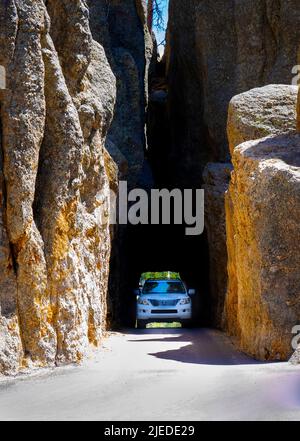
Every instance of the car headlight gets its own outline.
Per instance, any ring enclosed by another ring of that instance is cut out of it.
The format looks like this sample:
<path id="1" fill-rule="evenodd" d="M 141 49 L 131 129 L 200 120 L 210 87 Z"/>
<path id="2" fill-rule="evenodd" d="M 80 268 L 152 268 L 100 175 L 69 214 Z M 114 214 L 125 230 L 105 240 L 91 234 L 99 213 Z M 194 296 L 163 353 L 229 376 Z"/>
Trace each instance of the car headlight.
<path id="1" fill-rule="evenodd" d="M 138 300 L 138 304 L 143 305 L 150 305 L 149 301 L 146 299 L 139 298 Z"/>
<path id="2" fill-rule="evenodd" d="M 191 303 L 191 299 L 189 298 L 185 298 L 181 300 L 180 303 L 181 305 L 190 304 Z"/>

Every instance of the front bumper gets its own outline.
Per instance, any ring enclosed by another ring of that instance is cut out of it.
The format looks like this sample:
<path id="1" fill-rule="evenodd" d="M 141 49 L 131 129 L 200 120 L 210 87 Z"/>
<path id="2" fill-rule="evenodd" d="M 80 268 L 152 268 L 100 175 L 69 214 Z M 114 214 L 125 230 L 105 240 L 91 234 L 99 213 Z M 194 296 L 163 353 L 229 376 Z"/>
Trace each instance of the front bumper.
<path id="1" fill-rule="evenodd" d="M 186 305 L 178 305 L 174 307 L 163 307 L 161 306 L 157 307 L 142 305 L 138 305 L 137 310 L 137 320 L 153 320 L 157 321 L 172 320 L 188 320 L 192 318 L 192 314 L 191 303 Z"/>

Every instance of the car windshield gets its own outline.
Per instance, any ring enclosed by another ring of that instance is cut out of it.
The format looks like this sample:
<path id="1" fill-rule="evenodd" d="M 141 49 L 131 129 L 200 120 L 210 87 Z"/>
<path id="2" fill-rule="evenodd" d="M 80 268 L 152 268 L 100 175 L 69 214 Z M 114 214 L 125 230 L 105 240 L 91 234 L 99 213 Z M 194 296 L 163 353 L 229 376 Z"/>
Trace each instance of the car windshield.
<path id="1" fill-rule="evenodd" d="M 155 294 L 176 294 L 178 293 L 185 294 L 186 292 L 184 285 L 181 281 L 149 281 L 145 283 L 143 290 L 143 294 L 150 294 L 148 293 Z"/>

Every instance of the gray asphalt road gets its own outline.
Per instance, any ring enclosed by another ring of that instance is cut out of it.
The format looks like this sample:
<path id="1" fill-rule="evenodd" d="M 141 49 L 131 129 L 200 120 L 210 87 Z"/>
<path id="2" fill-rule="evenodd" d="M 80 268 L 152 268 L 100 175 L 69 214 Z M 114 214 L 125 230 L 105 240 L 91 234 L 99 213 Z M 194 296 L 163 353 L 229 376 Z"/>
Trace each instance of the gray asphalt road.
<path id="1" fill-rule="evenodd" d="M 288 363 L 268 364 L 258 363 L 235 350 L 227 337 L 217 331 L 202 329 L 191 330 L 171 329 L 153 329 L 144 331 L 140 330 L 112 334 L 105 340 L 103 348 L 92 356 L 90 360 L 80 367 L 62 368 L 28 378 L 0 382 L 0 420 L 9 420 L 152 420 L 300 420 L 300 367 L 291 367 Z"/>

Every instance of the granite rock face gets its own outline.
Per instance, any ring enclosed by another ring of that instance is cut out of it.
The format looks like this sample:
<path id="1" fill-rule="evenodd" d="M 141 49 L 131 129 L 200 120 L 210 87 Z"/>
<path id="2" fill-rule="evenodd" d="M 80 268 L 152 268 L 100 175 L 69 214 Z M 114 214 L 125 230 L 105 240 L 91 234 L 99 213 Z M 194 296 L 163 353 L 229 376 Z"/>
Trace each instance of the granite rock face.
<path id="1" fill-rule="evenodd" d="M 230 158 L 226 130 L 228 105 L 232 97 L 253 88 L 269 84 L 291 84 L 293 76 L 292 69 L 297 63 L 297 55 L 300 38 L 300 5 L 298 0 L 185 0 L 184 5 L 176 0 L 170 0 L 167 60 L 169 84 L 169 107 L 172 135 L 169 159 L 175 184 L 198 185 L 202 178 L 202 172 L 207 162 L 228 162 Z"/>
<path id="2" fill-rule="evenodd" d="M 227 229 L 229 264 L 229 282 L 226 313 L 229 331 L 239 337 L 240 343 L 242 349 L 260 359 L 285 360 L 291 355 L 292 328 L 297 324 L 300 312 L 299 296 L 300 268 L 300 253 L 296 239 L 300 234 L 299 226 L 300 204 L 300 136 L 295 134 L 264 138 L 260 140 L 246 142 L 235 148 L 232 157 L 234 168 L 227 200 Z"/>
<path id="3" fill-rule="evenodd" d="M 210 317 L 212 325 L 218 328 L 222 328 L 224 320 L 224 309 L 227 286 L 227 259 L 226 236 L 225 199 L 225 194 L 228 189 L 232 167 L 231 163 L 208 163 L 203 174 L 203 188 L 205 192 L 205 227 L 207 232 L 209 251 L 210 285 L 210 301 L 211 305 L 210 312 Z"/>
<path id="4" fill-rule="evenodd" d="M 298 94 L 297 110 L 297 129 L 299 133 L 300 131 L 300 88 Z"/>
<path id="5" fill-rule="evenodd" d="M 297 104 L 298 87 L 286 85 L 269 85 L 264 87 L 252 89 L 233 98 L 229 103 L 228 118 L 227 124 L 229 145 L 231 153 L 236 146 L 248 140 L 261 138 L 270 135 L 275 135 L 287 133 L 296 132 L 296 125 L 297 116 L 296 112 Z"/>
<path id="6" fill-rule="evenodd" d="M 227 328 L 235 327 L 235 313 L 230 314 L 230 319 L 228 324 L 224 310 L 226 293 L 228 284 L 228 296 L 233 298 L 231 303 L 227 302 L 227 308 L 231 309 L 235 306 L 234 298 L 231 294 L 235 286 L 235 269 L 231 262 L 227 262 L 225 207 L 225 195 L 227 191 L 230 178 L 230 164 L 209 163 L 204 170 L 203 177 L 205 193 L 206 223 L 210 255 L 210 269 L 211 273 L 210 280 L 212 307 L 212 322 L 216 327 Z M 228 116 L 228 137 L 231 151 L 233 152 L 234 147 L 248 140 L 261 138 L 268 135 L 296 132 L 296 109 L 298 88 L 294 86 L 282 85 L 269 85 L 264 87 L 250 90 L 234 97 L 230 102 Z M 234 222 L 230 218 L 231 204 L 228 193 L 226 197 L 227 213 L 227 226 L 228 232 L 227 241 L 231 241 L 234 236 Z M 228 282 L 227 273 L 231 274 Z M 232 246 L 229 253 L 233 253 Z"/>
<path id="7" fill-rule="evenodd" d="M 227 245 L 228 253 L 228 281 L 225 311 L 225 325 L 229 333 L 239 337 L 241 348 L 261 359 L 277 359 L 286 360 L 291 352 L 292 329 L 297 323 L 299 312 L 299 270 L 300 256 L 294 238 L 299 236 L 299 224 L 296 219 L 299 215 L 299 191 L 300 139 L 296 132 L 297 88 L 291 86 L 273 85 L 249 91 L 234 97 L 229 106 L 228 135 L 234 169 L 228 191 L 225 196 Z"/>
<path id="8" fill-rule="evenodd" d="M 267 135 L 274 136 L 285 132 L 293 133 L 296 129 L 296 124 L 297 88 L 293 86 L 281 85 L 271 85 L 260 88 L 257 88 L 236 96 L 231 101 L 229 105 L 229 111 L 227 131 L 229 143 L 232 155 L 239 142 L 249 141 L 262 138 Z M 231 335 L 240 335 L 239 314 L 238 278 L 237 267 L 237 259 L 240 257 L 237 255 L 235 242 L 238 233 L 236 229 L 237 221 L 235 218 L 235 207 L 237 202 L 234 198 L 236 191 L 234 185 L 234 178 L 235 174 L 233 174 L 233 178 L 225 195 L 226 229 L 227 252 L 228 258 L 227 271 L 228 275 L 227 290 L 223 326 Z"/>
<path id="9" fill-rule="evenodd" d="M 117 188 L 119 171 L 117 165 L 105 147 L 108 130 L 114 117 L 118 83 L 110 66 L 108 49 L 93 37 L 94 9 L 85 1 L 56 1 L 8 0 L 0 4 L 0 65 L 5 68 L 7 80 L 6 89 L 0 91 L 1 118 L 0 207 L 0 374 L 15 374 L 22 368 L 40 367 L 80 361 L 92 346 L 98 346 L 106 328 L 108 299 L 107 292 L 112 232 L 109 225 L 110 188 Z M 134 26 L 141 30 L 141 38 L 137 43 L 137 50 L 145 51 L 143 22 L 141 6 L 138 0 L 128 12 L 128 17 L 133 16 L 131 32 L 135 33 Z M 129 58 L 126 54 L 122 74 L 128 77 L 128 88 L 134 83 L 137 89 L 135 97 L 141 104 L 138 110 L 141 114 L 145 95 L 142 78 L 137 87 Z M 144 134 L 141 115 L 138 136 L 142 139 Z M 138 53 L 137 58 L 142 65 L 144 59 Z M 108 36 L 114 28 L 113 23 L 108 30 Z M 132 142 L 132 151 L 138 146 Z M 123 23 L 120 16 L 118 24 Z"/>
<path id="10" fill-rule="evenodd" d="M 145 132 L 148 83 L 148 74 L 152 53 L 153 43 L 147 27 L 146 12 L 146 0 L 100 0 L 88 0 L 91 17 L 90 21 L 93 38 L 103 46 L 107 55 L 112 70 L 116 77 L 117 87 L 116 106 L 111 126 L 108 132 L 106 147 L 122 171 L 121 178 L 127 180 L 130 187 L 134 186 L 139 180 L 143 168 L 145 148 Z M 123 166 L 125 158 L 127 166 Z"/>

